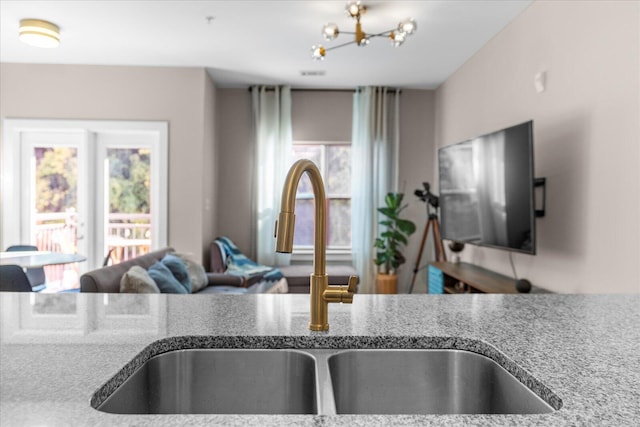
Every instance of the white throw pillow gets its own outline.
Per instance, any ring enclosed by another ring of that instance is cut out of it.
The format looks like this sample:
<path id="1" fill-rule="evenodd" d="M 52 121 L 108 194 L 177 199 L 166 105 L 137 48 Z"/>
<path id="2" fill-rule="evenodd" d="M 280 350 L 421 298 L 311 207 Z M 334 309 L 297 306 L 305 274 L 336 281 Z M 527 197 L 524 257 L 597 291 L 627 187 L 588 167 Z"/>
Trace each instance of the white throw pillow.
<path id="1" fill-rule="evenodd" d="M 122 276 L 120 284 L 120 293 L 160 293 L 160 290 L 154 281 L 143 267 L 139 266 L 133 266 Z"/>

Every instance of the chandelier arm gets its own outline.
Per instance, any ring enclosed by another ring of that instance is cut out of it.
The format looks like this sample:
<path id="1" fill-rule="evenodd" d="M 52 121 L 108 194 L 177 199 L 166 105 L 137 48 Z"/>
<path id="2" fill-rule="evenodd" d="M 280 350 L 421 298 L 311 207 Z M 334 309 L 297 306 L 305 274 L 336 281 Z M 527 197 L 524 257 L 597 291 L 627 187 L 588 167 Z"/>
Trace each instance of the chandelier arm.
<path id="1" fill-rule="evenodd" d="M 349 45 L 356 43 L 355 41 L 351 41 L 342 44 L 330 47 L 325 47 L 325 51 L 328 51 L 343 47 Z"/>
<path id="2" fill-rule="evenodd" d="M 391 29 L 380 33 L 369 35 L 367 35 L 368 38 L 375 37 L 388 37 L 390 34 L 391 33 L 395 31 L 395 29 Z"/>
<path id="3" fill-rule="evenodd" d="M 367 35 L 367 37 L 372 37 L 387 36 L 392 32 L 396 31 L 395 27 L 394 29 L 387 30 L 376 34 Z M 355 34 L 357 33 L 355 32 L 342 31 L 341 29 L 340 34 L 356 35 Z"/>

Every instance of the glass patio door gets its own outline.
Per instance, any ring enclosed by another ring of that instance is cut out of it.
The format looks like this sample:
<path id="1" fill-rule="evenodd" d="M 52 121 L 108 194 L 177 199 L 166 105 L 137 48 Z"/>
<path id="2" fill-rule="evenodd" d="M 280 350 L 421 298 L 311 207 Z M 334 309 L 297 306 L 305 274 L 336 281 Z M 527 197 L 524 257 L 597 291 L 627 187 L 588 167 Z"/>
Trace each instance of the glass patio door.
<path id="1" fill-rule="evenodd" d="M 31 132 L 23 134 L 21 143 L 22 199 L 21 243 L 31 244 L 44 251 L 87 254 L 89 250 L 87 237 L 88 231 L 88 194 L 89 180 L 87 176 L 89 159 L 85 142 L 87 135 L 83 132 Z M 47 291 L 55 291 L 77 287 L 79 275 L 84 271 L 83 265 L 77 264 L 46 266 Z"/>
<path id="2" fill-rule="evenodd" d="M 145 134 L 105 133 L 97 135 L 97 144 L 98 174 L 103 178 L 98 184 L 97 192 L 100 196 L 97 219 L 100 223 L 98 229 L 100 234 L 97 240 L 103 252 L 109 254 L 111 263 L 118 263 L 149 252 L 151 250 L 154 237 L 153 222 L 152 190 L 157 184 L 153 175 L 156 159 L 154 155 L 154 135 Z"/>
<path id="3" fill-rule="evenodd" d="M 117 263 L 167 245 L 167 211 L 168 127 L 166 122 L 125 122 L 5 119 L 2 165 L 2 249 L 15 244 L 32 244 L 41 250 L 82 254 L 88 261 L 47 272 L 47 281 L 59 282 L 63 288 L 77 287 L 77 278 L 85 271 L 101 267 L 107 254 L 111 254 L 110 263 Z"/>

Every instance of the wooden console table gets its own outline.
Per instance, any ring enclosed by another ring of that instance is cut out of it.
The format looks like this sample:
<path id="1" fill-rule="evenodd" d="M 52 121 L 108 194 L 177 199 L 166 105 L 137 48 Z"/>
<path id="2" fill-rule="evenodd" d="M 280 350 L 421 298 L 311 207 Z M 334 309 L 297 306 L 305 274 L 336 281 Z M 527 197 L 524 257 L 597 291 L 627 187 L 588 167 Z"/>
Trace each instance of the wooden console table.
<path id="1" fill-rule="evenodd" d="M 443 289 L 444 293 L 454 294 L 459 293 L 498 293 L 511 294 L 518 293 L 516 286 L 516 280 L 472 264 L 466 263 L 432 262 L 428 264 L 438 269 L 443 272 Z"/>

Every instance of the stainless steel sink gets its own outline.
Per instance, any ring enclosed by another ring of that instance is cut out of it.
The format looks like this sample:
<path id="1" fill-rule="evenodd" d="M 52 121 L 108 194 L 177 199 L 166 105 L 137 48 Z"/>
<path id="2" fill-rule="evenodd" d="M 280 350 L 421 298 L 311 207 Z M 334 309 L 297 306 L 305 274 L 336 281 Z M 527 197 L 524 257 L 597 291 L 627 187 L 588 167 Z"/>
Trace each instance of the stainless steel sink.
<path id="1" fill-rule="evenodd" d="M 98 407 L 100 411 L 123 414 L 201 414 L 206 413 L 229 414 L 313 414 L 317 412 L 316 399 L 315 367 L 314 358 L 309 354 L 292 350 L 257 350 L 192 349 L 173 351 L 153 357 L 147 361 L 137 370 Z"/>
<path id="2" fill-rule="evenodd" d="M 562 406 L 562 401 L 543 385 L 520 369 L 518 376 L 546 397 L 545 401 L 491 358 L 470 351 L 447 349 L 313 349 L 199 349 L 175 350 L 150 357 L 144 351 L 97 391 L 92 398 L 92 406 L 100 411 L 122 414 L 316 414 L 326 415 L 347 414 L 526 414 L 551 412 Z"/>
<path id="3" fill-rule="evenodd" d="M 524 414 L 552 412 L 554 409 L 494 361 L 484 356 L 463 350 L 355 350 L 342 352 L 329 357 L 329 364 L 337 414 Z"/>

